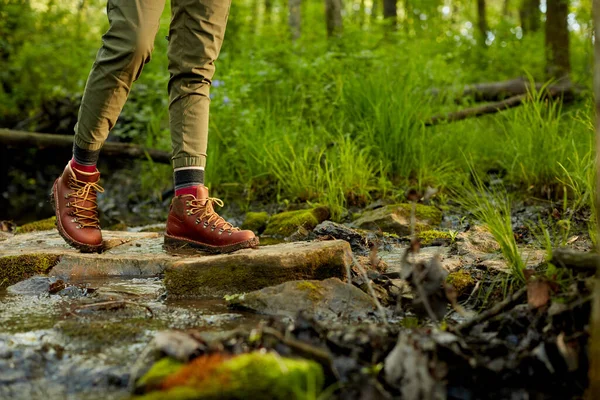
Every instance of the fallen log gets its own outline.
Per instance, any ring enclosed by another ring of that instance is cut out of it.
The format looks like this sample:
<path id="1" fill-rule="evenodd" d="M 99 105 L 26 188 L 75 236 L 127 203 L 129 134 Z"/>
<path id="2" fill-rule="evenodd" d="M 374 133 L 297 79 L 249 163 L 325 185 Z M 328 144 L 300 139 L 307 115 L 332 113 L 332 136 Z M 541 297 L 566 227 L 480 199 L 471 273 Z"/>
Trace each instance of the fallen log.
<path id="1" fill-rule="evenodd" d="M 497 113 L 521 105 L 527 98 L 531 96 L 528 92 L 510 97 L 504 100 L 482 105 L 444 114 L 437 114 L 425 121 L 425 126 L 431 126 L 439 124 L 443 122 L 453 122 L 463 120 L 468 118 Z M 552 99 L 559 98 L 566 102 L 573 100 L 578 91 L 570 82 L 564 82 L 566 83 L 549 86 L 543 89 L 542 97 Z"/>
<path id="2" fill-rule="evenodd" d="M 536 82 L 532 82 L 528 79 L 521 77 L 505 81 L 497 82 L 487 82 L 447 88 L 442 89 L 436 88 L 429 89 L 428 93 L 434 96 L 438 96 L 446 93 L 452 95 L 458 102 L 466 97 L 472 98 L 476 102 L 485 102 L 500 101 L 507 98 L 535 91 L 543 90 L 545 84 Z M 553 83 L 551 86 L 563 87 L 572 86 L 570 80 L 561 80 L 563 81 Z"/>
<path id="3" fill-rule="evenodd" d="M 40 149 L 53 148 L 71 148 L 73 145 L 73 136 L 69 135 L 60 135 L 10 130 L 8 129 L 0 129 L 0 144 L 12 147 L 36 147 Z M 106 142 L 103 147 L 101 153 L 105 156 L 117 156 L 147 160 L 149 158 L 154 162 L 167 164 L 171 164 L 171 154 L 165 151 L 127 143 Z"/>
<path id="4" fill-rule="evenodd" d="M 587 272 L 591 275 L 595 273 L 600 262 L 600 255 L 596 253 L 586 252 L 582 252 L 566 248 L 558 248 L 553 251 L 550 262 L 556 266 L 570 269 L 576 272 Z"/>
<path id="5" fill-rule="evenodd" d="M 491 101 L 498 101 L 518 95 L 527 93 L 531 90 L 532 86 L 529 80 L 522 78 L 517 78 L 511 80 L 499 82 L 490 82 L 466 85 L 459 87 L 452 87 L 443 89 L 435 88 L 430 89 L 429 92 L 431 95 L 438 96 L 444 93 L 454 94 L 455 98 L 459 100 L 465 97 L 472 97 L 476 102 Z M 538 90 L 543 86 L 539 83 L 534 83 L 534 87 Z"/>
<path id="6" fill-rule="evenodd" d="M 465 109 L 445 114 L 439 114 L 432 117 L 427 121 L 425 122 L 425 126 L 431 126 L 436 125 L 442 122 L 453 122 L 463 120 L 472 117 L 476 117 L 488 114 L 493 114 L 511 108 L 516 107 L 522 104 L 527 95 L 523 94 L 508 98 L 508 99 L 480 106 Z"/>

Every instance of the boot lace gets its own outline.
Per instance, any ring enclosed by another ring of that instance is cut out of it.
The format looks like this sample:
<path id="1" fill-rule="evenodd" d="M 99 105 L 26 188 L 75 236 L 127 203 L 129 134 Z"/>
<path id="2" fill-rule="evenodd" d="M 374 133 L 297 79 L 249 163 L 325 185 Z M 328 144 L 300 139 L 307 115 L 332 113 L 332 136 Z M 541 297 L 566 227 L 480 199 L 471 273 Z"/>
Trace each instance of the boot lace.
<path id="1" fill-rule="evenodd" d="M 75 217 L 72 222 L 79 222 L 78 228 L 93 227 L 100 228 L 97 207 L 95 192 L 104 192 L 104 189 L 96 182 L 86 182 L 78 180 L 73 174 L 70 181 L 70 188 L 76 191 L 65 197 L 74 199 L 66 204 L 74 209 L 71 215 Z M 93 204 L 89 207 L 84 207 L 85 201 L 89 201 Z"/>
<path id="2" fill-rule="evenodd" d="M 188 215 L 195 215 L 201 212 L 201 213 L 196 219 L 196 224 L 202 222 L 205 228 L 210 225 L 212 230 L 219 228 L 219 234 L 226 230 L 230 233 L 241 230 L 234 226 L 216 213 L 213 206 L 215 204 L 220 207 L 224 207 L 224 202 L 218 198 L 210 197 L 206 199 L 196 199 L 187 201 L 186 205 L 190 208 L 186 211 Z"/>

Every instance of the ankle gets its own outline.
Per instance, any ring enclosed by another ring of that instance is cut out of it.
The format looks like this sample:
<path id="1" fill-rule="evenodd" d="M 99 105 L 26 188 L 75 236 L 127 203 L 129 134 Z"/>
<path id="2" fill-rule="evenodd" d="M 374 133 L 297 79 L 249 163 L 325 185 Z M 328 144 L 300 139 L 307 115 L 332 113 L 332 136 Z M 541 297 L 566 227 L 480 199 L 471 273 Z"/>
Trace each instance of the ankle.
<path id="1" fill-rule="evenodd" d="M 195 186 L 191 186 L 179 188 L 178 187 L 175 191 L 175 196 L 190 195 L 196 196 L 197 192 L 198 185 Z"/>
<path id="2" fill-rule="evenodd" d="M 81 172 L 92 173 L 96 171 L 97 169 L 96 164 L 90 165 L 88 165 L 82 164 L 76 161 L 74 157 L 70 160 L 70 164 L 71 168 Z"/>
<path id="3" fill-rule="evenodd" d="M 74 144 L 73 149 L 73 156 L 71 162 L 71 167 L 80 171 L 85 172 L 92 173 L 96 171 L 96 165 L 99 157 L 100 149 L 96 150 L 90 150 L 79 147 L 77 144 Z"/>
<path id="4" fill-rule="evenodd" d="M 199 187 L 204 186 L 204 167 L 192 167 L 175 168 L 174 172 L 175 194 L 176 196 L 187 195 L 197 195 Z"/>

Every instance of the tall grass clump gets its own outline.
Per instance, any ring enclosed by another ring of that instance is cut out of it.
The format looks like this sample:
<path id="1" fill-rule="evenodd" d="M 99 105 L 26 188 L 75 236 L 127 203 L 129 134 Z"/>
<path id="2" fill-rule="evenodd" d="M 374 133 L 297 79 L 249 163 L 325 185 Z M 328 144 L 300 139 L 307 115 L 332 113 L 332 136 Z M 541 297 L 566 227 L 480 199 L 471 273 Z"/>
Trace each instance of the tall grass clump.
<path id="1" fill-rule="evenodd" d="M 532 89 L 522 105 L 509 112 L 500 115 L 496 120 L 499 129 L 503 134 L 504 143 L 502 159 L 509 178 L 511 182 L 529 187 L 539 187 L 557 183 L 556 179 L 564 173 L 561 165 L 568 165 L 573 157 L 580 157 L 589 151 L 589 144 L 588 133 L 581 129 L 580 125 L 573 124 L 571 112 L 563 110 L 561 101 L 547 100 L 544 94 L 548 84 L 538 90 Z"/>
<path id="2" fill-rule="evenodd" d="M 380 167 L 371 159 L 367 149 L 362 148 L 347 138 L 339 137 L 329 149 L 312 146 L 295 146 L 288 140 L 276 146 L 265 149 L 265 167 L 274 178 L 282 195 L 286 198 L 292 200 L 316 202 L 327 205 L 330 209 L 333 220 L 339 220 L 348 204 L 364 205 L 370 198 L 371 192 L 378 189 L 378 183 L 383 183 L 383 190 L 386 189 L 385 179 L 381 179 L 382 173 Z"/>
<path id="3" fill-rule="evenodd" d="M 486 188 L 480 177 L 472 169 L 472 181 L 465 182 L 461 188 L 455 193 L 458 200 L 466 211 L 471 212 L 473 216 L 487 227 L 494 238 L 499 244 L 503 256 L 507 262 L 511 271 L 512 277 L 521 283 L 525 283 L 524 269 L 525 271 L 525 264 L 517 245 L 512 226 L 511 217 L 511 201 L 508 195 L 505 191 L 493 190 Z"/>
<path id="4" fill-rule="evenodd" d="M 395 178 L 407 178 L 422 166 L 423 135 L 424 127 L 422 121 L 427 114 L 427 102 L 422 88 L 418 88 L 415 83 L 419 78 L 409 65 L 403 70 L 385 67 L 357 79 L 348 80 L 344 85 L 343 90 L 341 111 L 351 126 L 353 136 L 361 142 L 370 144 L 374 156 L 380 159 L 389 166 L 389 173 Z"/>

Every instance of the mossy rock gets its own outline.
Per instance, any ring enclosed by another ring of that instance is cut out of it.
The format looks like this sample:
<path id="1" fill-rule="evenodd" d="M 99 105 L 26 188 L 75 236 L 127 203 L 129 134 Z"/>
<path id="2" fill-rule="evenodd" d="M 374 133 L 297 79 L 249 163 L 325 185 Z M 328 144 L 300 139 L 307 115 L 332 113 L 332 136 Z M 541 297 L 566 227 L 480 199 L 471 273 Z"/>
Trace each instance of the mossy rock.
<path id="1" fill-rule="evenodd" d="M 202 356 L 179 368 L 174 360 L 158 362 L 137 382 L 151 384 L 146 389 L 160 388 L 135 399 L 153 400 L 232 399 L 279 399 L 284 400 L 302 398 L 317 398 L 324 384 L 324 375 L 321 365 L 311 360 L 285 358 L 273 353 L 264 353 L 254 352 L 230 358 L 219 354 Z"/>
<path id="2" fill-rule="evenodd" d="M 403 236 L 410 234 L 411 230 L 411 212 L 414 204 L 406 204 L 401 204 L 389 205 L 374 210 L 365 212 L 360 218 L 353 222 L 353 225 L 358 228 L 393 233 Z M 440 225 L 442 218 L 442 214 L 440 210 L 435 207 L 421 204 L 415 204 L 415 231 L 420 232 L 431 230 Z"/>
<path id="3" fill-rule="evenodd" d="M 247 310 L 262 314 L 294 318 L 302 311 L 306 316 L 318 319 L 337 320 L 343 319 L 352 320 L 366 320 L 375 310 L 375 304 L 370 296 L 355 286 L 347 284 L 336 278 L 332 278 L 320 281 L 314 280 L 291 281 L 275 286 L 271 286 L 255 291 L 235 296 L 229 296 L 225 299 L 231 308 Z"/>
<path id="4" fill-rule="evenodd" d="M 171 296 L 218 296 L 260 289 L 289 281 L 312 279 L 326 279 L 332 277 L 345 279 L 346 271 L 352 262 L 350 245 L 346 241 L 335 240 L 331 241 L 295 242 L 238 251 L 231 254 L 194 258 L 177 262 L 165 269 L 165 286 Z"/>
<path id="5" fill-rule="evenodd" d="M 265 235 L 276 237 L 287 237 L 291 235 L 301 227 L 309 231 L 315 228 L 320 223 L 329 218 L 330 215 L 329 208 L 321 206 L 315 208 L 309 209 L 283 212 L 272 216 L 264 232 Z"/>
<path id="6" fill-rule="evenodd" d="M 266 212 L 248 212 L 242 225 L 241 224 L 241 228 L 245 230 L 250 230 L 258 234 L 262 233 L 265 229 L 267 225 L 269 218 L 269 214 Z"/>
<path id="7" fill-rule="evenodd" d="M 453 272 L 449 273 L 446 279 L 446 283 L 452 285 L 456 290 L 459 296 L 463 295 L 469 289 L 473 287 L 475 283 L 475 279 L 468 272 L 463 270 Z"/>
<path id="8" fill-rule="evenodd" d="M 56 218 L 54 215 L 53 217 L 25 224 L 21 226 L 17 227 L 16 234 L 20 234 L 32 232 L 50 230 L 55 229 L 56 225 Z"/>
<path id="9" fill-rule="evenodd" d="M 112 231 L 127 231 L 128 227 L 127 224 L 123 223 L 124 222 L 121 222 L 117 223 L 108 227 L 107 230 Z"/>
<path id="10" fill-rule="evenodd" d="M 27 254 L 21 255 L 0 257 L 0 288 L 9 286 L 38 274 L 45 274 L 57 264 L 60 259 L 60 255 L 46 254 L 41 253 L 37 254 Z"/>
<path id="11" fill-rule="evenodd" d="M 169 357 L 166 357 L 159 360 L 152 365 L 151 369 L 136 382 L 136 386 L 137 390 L 148 392 L 155 389 L 159 389 L 162 382 L 169 376 L 179 371 L 184 364 L 179 361 Z"/>
<path id="12" fill-rule="evenodd" d="M 448 232 L 436 230 L 425 230 L 427 231 L 422 231 L 417 234 L 417 237 L 420 241 L 423 246 L 428 246 L 434 244 L 442 244 L 449 243 L 452 239 L 452 235 Z"/>

